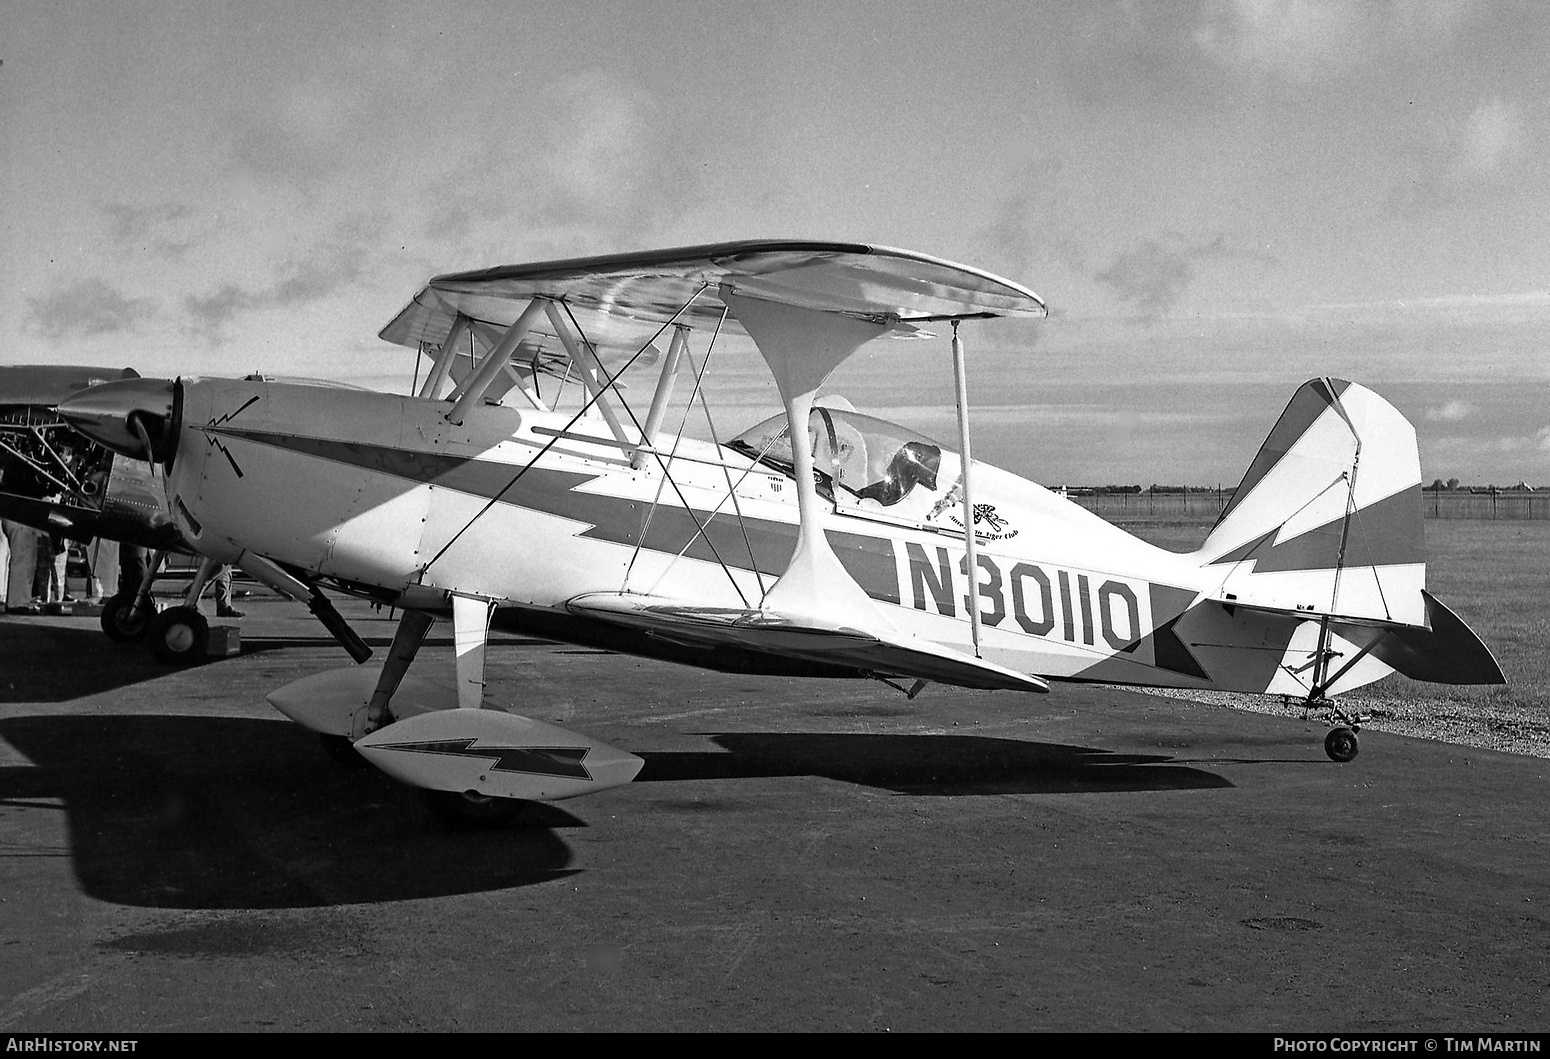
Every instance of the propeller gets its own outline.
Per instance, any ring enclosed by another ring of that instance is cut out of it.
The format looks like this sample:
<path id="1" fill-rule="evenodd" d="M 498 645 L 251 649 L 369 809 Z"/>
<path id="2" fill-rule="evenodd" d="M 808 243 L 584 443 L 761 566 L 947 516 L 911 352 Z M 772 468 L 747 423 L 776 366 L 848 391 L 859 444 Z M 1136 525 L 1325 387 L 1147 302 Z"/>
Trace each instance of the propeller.
<path id="1" fill-rule="evenodd" d="M 80 432 L 108 449 L 131 458 L 169 465 L 176 450 L 176 382 L 167 379 L 135 378 L 110 381 L 80 391 L 61 401 L 57 407 L 58 414 Z"/>

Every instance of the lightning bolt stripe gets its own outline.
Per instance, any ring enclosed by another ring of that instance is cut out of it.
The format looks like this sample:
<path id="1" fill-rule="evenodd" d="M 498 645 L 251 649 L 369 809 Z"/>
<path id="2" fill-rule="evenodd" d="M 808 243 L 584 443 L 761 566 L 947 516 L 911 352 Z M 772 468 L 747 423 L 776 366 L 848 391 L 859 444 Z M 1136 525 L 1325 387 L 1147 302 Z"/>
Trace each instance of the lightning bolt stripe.
<path id="1" fill-rule="evenodd" d="M 1425 562 L 1421 487 L 1417 485 L 1359 509 L 1353 519 L 1345 557 L 1346 565 L 1377 566 L 1416 564 Z M 1276 542 L 1279 527 L 1212 560 L 1212 566 L 1255 559 L 1255 572 L 1295 571 L 1334 569 L 1339 563 L 1343 516 L 1284 541 Z"/>
<path id="2" fill-rule="evenodd" d="M 590 751 L 589 747 L 550 747 L 476 746 L 477 738 L 463 738 L 407 743 L 377 744 L 373 749 L 429 754 L 493 761 L 491 771 L 593 780 L 592 774 L 585 767 L 584 760 Z"/>
<path id="3" fill-rule="evenodd" d="M 590 524 L 581 537 L 675 554 L 692 538 L 686 557 L 714 563 L 717 554 L 733 568 L 752 569 L 778 577 L 786 568 L 795 549 L 797 525 L 745 516 L 741 527 L 733 513 L 696 510 L 693 515 L 679 507 L 661 505 L 646 528 L 647 505 L 633 500 L 578 491 L 578 487 L 601 476 L 533 466 L 503 497 L 501 502 Z M 519 468 L 505 463 L 338 440 L 223 427 L 208 432 L 302 454 L 406 480 L 451 489 L 488 499 L 503 493 Z M 828 537 L 843 565 L 872 598 L 891 603 L 900 602 L 891 540 L 829 530 Z M 706 532 L 697 536 L 696 517 Z"/>

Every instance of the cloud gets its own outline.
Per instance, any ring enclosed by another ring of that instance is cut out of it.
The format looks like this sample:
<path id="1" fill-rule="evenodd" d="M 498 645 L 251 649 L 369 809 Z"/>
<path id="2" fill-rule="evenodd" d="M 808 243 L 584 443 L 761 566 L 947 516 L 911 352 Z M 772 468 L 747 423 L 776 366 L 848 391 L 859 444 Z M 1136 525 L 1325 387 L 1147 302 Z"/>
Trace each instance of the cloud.
<path id="1" fill-rule="evenodd" d="M 264 302 L 263 295 L 246 291 L 234 284 L 223 284 L 215 293 L 207 296 L 190 295 L 185 298 L 184 307 L 187 314 L 192 318 L 190 330 L 207 338 L 220 339 L 226 324 L 239 314 Z"/>
<path id="2" fill-rule="evenodd" d="M 1347 0 L 1215 0 L 1202 5 L 1193 28 L 1193 45 L 1214 64 L 1243 77 L 1309 84 L 1334 76 L 1369 69 L 1375 61 L 1395 60 L 1410 68 L 1421 57 L 1444 54 L 1459 46 L 1472 27 L 1521 18 L 1525 12 L 1509 10 L 1505 4 L 1482 5 L 1463 0 L 1392 0 L 1386 3 L 1352 3 Z"/>
<path id="3" fill-rule="evenodd" d="M 42 296 L 27 299 L 32 316 L 31 325 L 39 334 L 52 339 L 77 339 L 129 331 L 156 315 L 157 309 L 154 300 L 127 296 L 102 278 L 88 278 Z"/>
<path id="4" fill-rule="evenodd" d="M 589 68 L 553 84 L 546 93 L 548 124 L 537 137 L 543 177 L 533 196 L 538 221 L 573 254 L 580 245 L 618 246 L 623 241 L 646 240 L 653 231 L 672 222 L 697 201 L 700 192 L 699 139 L 703 132 L 668 114 L 654 94 L 610 71 Z"/>
<path id="5" fill-rule="evenodd" d="M 1193 36 L 1196 45 L 1205 55 L 1225 67 L 1244 74 L 1276 76 L 1298 82 L 1311 82 L 1347 65 L 1358 50 L 1361 7 L 1337 0 L 1235 0 L 1207 6 Z"/>
<path id="6" fill-rule="evenodd" d="M 1473 406 L 1461 400 L 1451 400 L 1438 407 L 1428 408 L 1424 413 L 1426 420 L 1433 421 L 1455 422 L 1467 418 L 1473 414 Z"/>
<path id="7" fill-rule="evenodd" d="M 652 100 L 600 71 L 577 74 L 555 85 L 551 91 L 559 126 L 547 154 L 547 163 L 558 184 L 579 199 L 594 204 L 605 204 L 621 189 L 631 189 L 638 175 L 636 168 L 651 151 L 642 137 L 656 124 Z"/>
<path id="8" fill-rule="evenodd" d="M 1462 173 L 1495 178 L 1507 168 L 1524 139 L 1524 121 L 1518 108 L 1499 99 L 1493 99 L 1478 105 L 1466 120 L 1458 142 L 1458 164 Z"/>
<path id="9" fill-rule="evenodd" d="M 1159 236 L 1140 239 L 1118 255 L 1107 268 L 1093 274 L 1092 279 L 1111 288 L 1146 321 L 1154 320 L 1170 311 L 1194 283 L 1201 265 L 1210 261 L 1236 259 L 1257 261 L 1264 267 L 1274 267 L 1274 259 L 1261 254 L 1231 250 L 1222 234 L 1192 241 L 1182 234 L 1169 232 Z"/>
<path id="10" fill-rule="evenodd" d="M 287 264 L 273 283 L 250 286 L 228 281 L 206 295 L 189 295 L 183 302 L 188 330 L 208 340 L 221 341 L 227 325 L 241 314 L 256 311 L 306 306 L 334 296 L 356 284 L 367 271 L 366 263 L 374 240 L 374 223 L 363 217 L 356 216 L 338 224 L 329 239 L 309 251 L 306 255 Z"/>
<path id="11" fill-rule="evenodd" d="M 1425 211 L 1478 203 L 1481 193 L 1513 193 L 1525 178 L 1531 179 L 1535 175 L 1529 168 L 1530 124 L 1521 105 L 1495 97 L 1477 102 L 1467 113 L 1460 111 L 1438 125 L 1429 139 L 1419 142 L 1409 150 L 1408 174 L 1402 174 L 1390 198 L 1400 209 Z"/>
<path id="12" fill-rule="evenodd" d="M 364 148 L 363 139 L 374 117 L 369 108 L 369 86 L 349 82 L 336 74 L 300 81 L 276 83 L 235 116 L 232 147 L 234 161 L 243 169 L 264 180 L 282 184 L 306 186 L 319 179 L 339 173 Z"/>
<path id="13" fill-rule="evenodd" d="M 151 251 L 166 256 L 179 256 L 193 246 L 194 236 L 188 231 L 193 215 L 191 208 L 184 204 L 166 203 L 147 206 L 136 206 L 125 203 L 107 203 L 100 207 L 109 220 L 109 238 L 121 248 L 128 250 Z"/>
<path id="14" fill-rule="evenodd" d="M 1055 157 L 1042 157 L 1021 165 L 1006 182 L 1011 192 L 994 204 L 989 221 L 974 233 L 979 258 L 1006 276 L 1046 276 L 1057 264 L 1080 276 L 1091 271 L 1085 255 L 1069 230 L 1068 217 L 1073 213 L 1065 161 Z"/>

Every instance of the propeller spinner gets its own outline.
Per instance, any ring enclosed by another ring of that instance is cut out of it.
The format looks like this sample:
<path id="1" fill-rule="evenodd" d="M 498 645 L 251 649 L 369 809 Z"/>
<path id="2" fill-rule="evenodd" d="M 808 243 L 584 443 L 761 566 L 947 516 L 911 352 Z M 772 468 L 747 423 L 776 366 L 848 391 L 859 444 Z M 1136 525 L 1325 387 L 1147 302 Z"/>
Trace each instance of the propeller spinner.
<path id="1" fill-rule="evenodd" d="M 59 403 L 57 412 L 80 432 L 108 449 L 132 458 L 164 463 L 170 462 L 176 448 L 176 382 L 167 379 L 136 378 L 110 381 L 79 391 Z"/>

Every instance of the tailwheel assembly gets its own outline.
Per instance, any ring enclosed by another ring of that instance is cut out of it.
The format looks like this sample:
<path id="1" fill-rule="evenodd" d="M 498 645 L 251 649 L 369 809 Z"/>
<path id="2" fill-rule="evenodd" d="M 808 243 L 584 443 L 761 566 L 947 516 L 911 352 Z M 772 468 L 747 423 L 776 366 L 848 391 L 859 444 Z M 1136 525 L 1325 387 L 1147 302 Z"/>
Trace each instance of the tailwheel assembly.
<path id="1" fill-rule="evenodd" d="M 1324 742 L 1324 749 L 1330 759 L 1339 763 L 1349 762 L 1357 756 L 1360 750 L 1358 735 L 1363 718 L 1358 712 L 1347 713 L 1333 701 L 1321 696 L 1310 695 L 1304 703 L 1304 720 L 1315 710 L 1322 710 L 1325 722 L 1330 726 Z"/>

